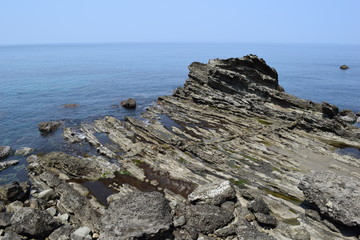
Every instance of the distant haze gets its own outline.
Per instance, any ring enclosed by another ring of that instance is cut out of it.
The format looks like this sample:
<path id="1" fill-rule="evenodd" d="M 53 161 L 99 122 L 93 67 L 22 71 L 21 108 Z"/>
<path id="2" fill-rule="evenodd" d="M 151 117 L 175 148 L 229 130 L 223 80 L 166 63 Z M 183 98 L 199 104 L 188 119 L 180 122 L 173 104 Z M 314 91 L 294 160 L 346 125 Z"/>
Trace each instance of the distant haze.
<path id="1" fill-rule="evenodd" d="M 212 0 L 142 0 L 123 1 L 119 0 L 63 0 L 59 1 L 37 0 L 28 1 L 12 0 L 0 0 L 0 45 L 56 43 L 141 42 L 252 42 L 275 43 L 301 43 L 360 44 L 360 0 L 311 0 L 294 1 L 288 0 L 255 0 L 251 1 L 235 0 L 216 1 Z"/>

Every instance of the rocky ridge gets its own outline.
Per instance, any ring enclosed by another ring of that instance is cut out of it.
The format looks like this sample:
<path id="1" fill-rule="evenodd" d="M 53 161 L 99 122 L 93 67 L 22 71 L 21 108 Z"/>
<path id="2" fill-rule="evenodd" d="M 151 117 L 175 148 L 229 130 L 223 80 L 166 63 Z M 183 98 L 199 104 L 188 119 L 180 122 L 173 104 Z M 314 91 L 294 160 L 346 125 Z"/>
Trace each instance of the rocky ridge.
<path id="1" fill-rule="evenodd" d="M 286 93 L 279 84 L 277 72 L 254 54 L 241 58 L 215 59 L 206 64 L 194 62 L 189 67 L 189 78 L 183 87 L 177 89 L 172 96 L 159 97 L 157 104 L 148 108 L 141 118 L 126 117 L 124 122 L 109 116 L 77 127 L 63 129 L 64 138 L 77 149 L 79 145 L 90 145 L 94 152 L 73 154 L 54 152 L 43 155 L 33 155 L 28 158 L 29 175 L 32 186 L 15 183 L 0 189 L 1 200 L 5 203 L 0 216 L 1 235 L 3 239 L 29 238 L 51 239 L 238 239 L 357 239 L 360 233 L 357 212 L 359 204 L 357 191 L 350 191 L 359 185 L 360 160 L 352 156 L 340 155 L 335 149 L 342 148 L 360 149 L 360 129 L 346 123 L 338 108 L 328 103 L 317 103 L 297 98 Z M 30 227 L 23 219 L 28 215 L 37 220 Z M 37 227 L 39 223 L 44 223 L 43 230 Z"/>

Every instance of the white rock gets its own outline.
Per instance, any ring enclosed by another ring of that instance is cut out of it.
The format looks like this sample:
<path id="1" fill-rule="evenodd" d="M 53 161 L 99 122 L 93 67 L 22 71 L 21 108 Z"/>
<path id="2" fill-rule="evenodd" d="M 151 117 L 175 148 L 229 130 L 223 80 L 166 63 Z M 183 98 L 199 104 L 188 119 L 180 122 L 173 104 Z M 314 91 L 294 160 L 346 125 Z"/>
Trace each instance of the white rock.
<path id="1" fill-rule="evenodd" d="M 91 229 L 85 226 L 86 227 L 81 227 L 76 230 L 72 233 L 70 237 L 71 237 L 72 240 L 92 240 L 92 237 L 90 235 Z"/>
<path id="2" fill-rule="evenodd" d="M 47 189 L 43 191 L 38 194 L 38 198 L 46 200 L 49 200 L 53 198 L 55 194 L 54 190 L 52 189 Z"/>
<path id="3" fill-rule="evenodd" d="M 189 193 L 188 199 L 190 202 L 211 203 L 217 205 L 218 205 L 222 203 L 227 200 L 229 200 L 235 198 L 235 191 L 232 184 L 229 181 L 225 180 L 226 181 L 221 181 L 214 183 L 205 184 L 198 187 L 190 194 Z"/>

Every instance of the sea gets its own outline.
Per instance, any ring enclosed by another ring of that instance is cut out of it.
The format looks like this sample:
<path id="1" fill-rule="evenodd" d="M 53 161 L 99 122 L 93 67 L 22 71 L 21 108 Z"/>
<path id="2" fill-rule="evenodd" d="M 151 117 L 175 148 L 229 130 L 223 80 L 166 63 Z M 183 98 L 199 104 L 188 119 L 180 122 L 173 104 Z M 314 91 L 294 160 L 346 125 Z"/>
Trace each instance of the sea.
<path id="1" fill-rule="evenodd" d="M 195 61 L 207 63 L 209 59 L 220 58 L 241 57 L 248 54 L 255 54 L 265 59 L 268 64 L 276 69 L 279 75 L 279 82 L 287 92 L 296 96 L 316 102 L 328 102 L 336 105 L 341 109 L 349 109 L 355 112 L 360 112 L 360 45 L 285 44 L 220 43 L 109 43 L 103 44 L 26 45 L 0 46 L 0 145 L 10 145 L 14 150 L 24 147 L 34 148 L 36 153 L 42 153 L 52 150 L 60 150 L 64 145 L 59 134 L 44 136 L 38 130 L 38 123 L 44 121 L 61 120 L 69 126 L 98 119 L 104 116 L 114 116 L 122 120 L 125 116 L 139 116 L 149 106 L 155 103 L 158 97 L 171 94 L 175 88 L 183 85 L 187 78 L 188 71 L 187 66 Z M 16 180 L 26 180 L 26 157 L 12 156 L 5 160 L 18 159 L 20 163 L 0 172 L 0 185 Z M 119 107 L 120 101 L 131 97 L 137 100 L 138 106 L 137 110 L 126 110 Z M 65 108 L 63 104 L 78 104 L 76 108 Z M 343 64 L 350 66 L 348 70 L 338 69 Z"/>

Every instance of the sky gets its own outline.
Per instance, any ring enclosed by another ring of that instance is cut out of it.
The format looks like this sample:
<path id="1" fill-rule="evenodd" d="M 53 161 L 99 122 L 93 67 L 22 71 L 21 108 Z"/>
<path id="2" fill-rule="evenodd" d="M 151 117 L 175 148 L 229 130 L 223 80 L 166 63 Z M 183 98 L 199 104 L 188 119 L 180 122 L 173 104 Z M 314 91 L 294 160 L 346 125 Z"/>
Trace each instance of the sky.
<path id="1" fill-rule="evenodd" d="M 360 44 L 360 0 L 303 0 L 299 1 L 283 0 L 169 0 L 64 0 L 57 1 L 40 0 L 0 0 L 0 45 L 35 44 L 126 42 L 245 42 L 268 43 L 310 43 L 333 44 Z"/>

